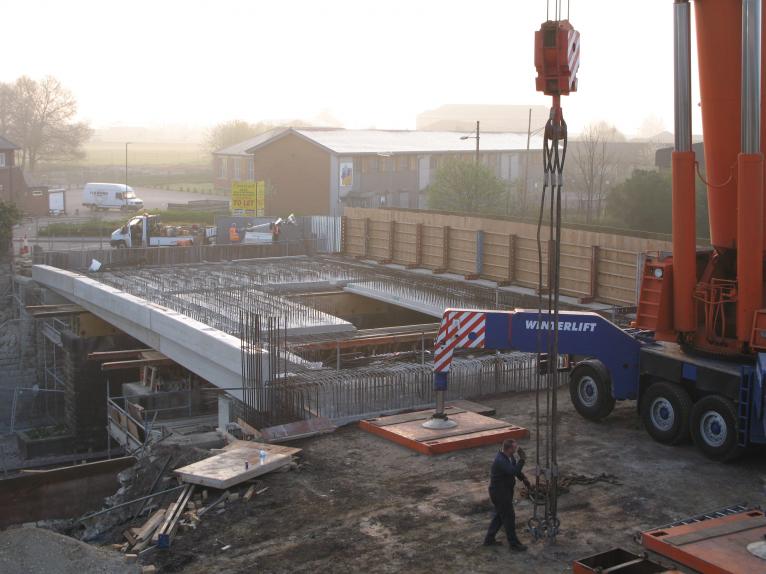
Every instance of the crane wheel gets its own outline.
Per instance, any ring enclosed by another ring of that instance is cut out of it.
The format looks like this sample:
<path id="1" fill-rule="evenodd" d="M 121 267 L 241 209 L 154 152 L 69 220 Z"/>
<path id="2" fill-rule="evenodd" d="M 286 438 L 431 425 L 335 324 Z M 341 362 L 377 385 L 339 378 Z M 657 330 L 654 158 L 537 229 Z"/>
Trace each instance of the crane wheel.
<path id="1" fill-rule="evenodd" d="M 679 385 L 663 381 L 652 383 L 645 392 L 641 400 L 640 407 L 641 418 L 647 431 L 654 440 L 663 444 L 675 445 L 687 441 L 689 437 L 689 419 L 692 406 L 692 401 L 686 390 Z"/>
<path id="2" fill-rule="evenodd" d="M 729 399 L 719 395 L 707 395 L 694 404 L 691 413 L 691 434 L 694 443 L 709 459 L 720 462 L 731 461 L 741 455 L 744 449 L 738 445 L 737 428 L 737 412 L 734 403 Z"/>
<path id="3" fill-rule="evenodd" d="M 599 421 L 607 417 L 614 408 L 615 400 L 612 395 L 611 379 L 608 370 L 602 362 L 595 359 L 587 359 L 577 364 L 570 375 L 570 395 L 573 405 L 580 415 L 589 420 Z"/>

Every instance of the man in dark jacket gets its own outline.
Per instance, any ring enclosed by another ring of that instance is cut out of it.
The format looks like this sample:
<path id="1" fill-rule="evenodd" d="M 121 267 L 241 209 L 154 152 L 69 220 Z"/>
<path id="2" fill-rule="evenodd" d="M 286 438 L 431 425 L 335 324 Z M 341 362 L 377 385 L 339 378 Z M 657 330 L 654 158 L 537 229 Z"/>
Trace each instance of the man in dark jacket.
<path id="1" fill-rule="evenodd" d="M 526 550 L 526 546 L 519 541 L 516 533 L 513 503 L 514 486 L 517 479 L 529 484 L 522 470 L 525 463 L 525 454 L 513 439 L 507 439 L 502 443 L 502 448 L 497 454 L 491 467 L 489 491 L 490 498 L 495 508 L 495 512 L 484 539 L 484 545 L 488 546 L 500 544 L 495 537 L 501 526 L 505 527 L 507 539 L 511 550 L 520 551 Z M 518 453 L 518 459 L 514 456 Z"/>

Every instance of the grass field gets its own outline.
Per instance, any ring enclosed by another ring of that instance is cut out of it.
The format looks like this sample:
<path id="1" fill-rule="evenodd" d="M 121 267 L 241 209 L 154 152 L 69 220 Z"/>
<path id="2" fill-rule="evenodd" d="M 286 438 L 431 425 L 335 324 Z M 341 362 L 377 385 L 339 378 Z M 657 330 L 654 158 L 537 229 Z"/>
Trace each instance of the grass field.
<path id="1" fill-rule="evenodd" d="M 199 143 L 146 143 L 136 142 L 128 145 L 128 164 L 134 166 L 188 165 L 199 166 L 210 166 L 211 156 Z M 85 159 L 78 163 L 85 166 L 119 166 L 125 164 L 125 142 L 107 142 L 98 141 L 90 142 L 84 146 L 86 155 Z"/>

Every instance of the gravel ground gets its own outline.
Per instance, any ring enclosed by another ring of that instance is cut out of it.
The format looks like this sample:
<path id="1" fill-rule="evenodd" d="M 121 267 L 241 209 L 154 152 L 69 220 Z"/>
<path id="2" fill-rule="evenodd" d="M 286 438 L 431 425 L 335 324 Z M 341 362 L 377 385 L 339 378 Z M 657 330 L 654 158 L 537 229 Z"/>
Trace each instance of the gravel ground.
<path id="1" fill-rule="evenodd" d="M 753 452 L 733 464 L 722 465 L 708 461 L 690 445 L 667 447 L 654 442 L 641 427 L 634 402 L 619 403 L 608 419 L 598 424 L 585 421 L 573 410 L 565 387 L 560 393 L 560 462 L 562 475 L 614 475 L 620 484 L 598 483 L 572 486 L 560 499 L 561 533 L 554 545 L 531 542 L 524 526 L 532 511 L 528 500 L 517 501 L 517 529 L 530 548 L 525 554 L 510 554 L 506 547 L 486 548 L 480 545 L 492 512 L 487 492 L 488 471 L 497 447 L 487 446 L 431 457 L 415 453 L 350 425 L 330 434 L 290 444 L 304 449 L 301 470 L 260 477 L 270 490 L 248 502 L 235 502 L 219 514 L 206 514 L 196 530 L 179 534 L 169 552 L 156 556 L 163 572 L 209 573 L 270 572 L 290 573 L 423 572 L 570 572 L 572 560 L 617 547 L 640 553 L 632 537 L 635 532 L 733 503 L 763 504 L 766 463 L 762 452 Z M 534 394 L 528 393 L 478 401 L 497 408 L 496 417 L 534 429 Z M 522 441 L 530 459 L 534 461 L 535 440 Z"/>
<path id="2" fill-rule="evenodd" d="M 118 552 L 86 544 L 77 540 L 48 530 L 37 528 L 13 528 L 0 532 L 0 573 L 9 574 L 137 574 L 142 569 L 136 564 L 127 564 L 124 556 Z"/>

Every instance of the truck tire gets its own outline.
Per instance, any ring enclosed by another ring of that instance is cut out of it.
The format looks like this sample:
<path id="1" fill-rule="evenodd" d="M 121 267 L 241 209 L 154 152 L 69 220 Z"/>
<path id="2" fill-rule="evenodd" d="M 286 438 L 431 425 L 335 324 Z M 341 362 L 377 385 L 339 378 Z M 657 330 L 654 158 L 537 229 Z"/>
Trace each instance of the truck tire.
<path id="1" fill-rule="evenodd" d="M 587 359 L 577 364 L 570 375 L 570 397 L 575 408 L 580 415 L 589 420 L 599 421 L 607 417 L 614 408 L 615 400 L 612 395 L 611 378 L 607 369 L 602 362 L 595 359 Z"/>
<path id="2" fill-rule="evenodd" d="M 121 240 L 121 241 L 116 242 L 115 246 L 118 250 L 119 249 L 127 248 L 126 242 Z"/>
<path id="3" fill-rule="evenodd" d="M 694 444 L 699 448 L 706 457 L 717 462 L 724 462 L 733 460 L 742 454 L 744 449 L 738 445 L 737 428 L 737 413 L 734 403 L 727 398 L 717 395 L 707 395 L 694 404 L 691 414 L 691 433 Z"/>
<path id="4" fill-rule="evenodd" d="M 692 401 L 686 390 L 679 385 L 663 381 L 659 381 L 650 385 L 641 399 L 640 410 L 641 417 L 648 434 L 656 441 L 663 444 L 673 445 L 685 442 L 689 437 L 689 419 L 692 406 Z"/>

